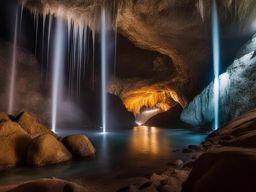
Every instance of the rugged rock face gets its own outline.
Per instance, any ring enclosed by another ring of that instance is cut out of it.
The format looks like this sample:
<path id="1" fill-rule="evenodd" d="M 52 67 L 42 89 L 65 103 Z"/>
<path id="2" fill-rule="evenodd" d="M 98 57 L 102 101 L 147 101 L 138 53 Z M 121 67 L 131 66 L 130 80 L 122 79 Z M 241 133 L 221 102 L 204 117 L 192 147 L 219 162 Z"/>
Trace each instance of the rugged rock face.
<path id="1" fill-rule="evenodd" d="M 14 113 L 18 113 L 21 111 L 29 111 L 38 116 L 40 116 L 40 120 L 44 123 L 50 124 L 50 111 L 51 101 L 49 96 L 50 94 L 50 86 L 48 90 L 45 81 L 44 83 L 42 76 L 42 72 L 40 72 L 40 64 L 34 55 L 23 49 L 18 47 L 17 50 L 17 72 L 15 89 L 14 108 Z M 0 43 L 0 49 L 2 50 L 0 53 L 0 89 L 1 87 L 0 99 L 7 102 L 2 102 L 0 105 L 0 111 L 7 111 L 8 105 L 9 95 L 10 73 L 10 66 L 11 61 L 12 45 L 8 43 L 1 40 Z M 61 112 L 60 116 L 66 121 L 61 123 L 76 121 L 79 122 L 82 118 L 86 119 L 86 116 L 77 105 L 69 100 L 62 103 L 60 110 Z M 72 117 L 69 110 L 70 110 L 72 110 Z"/>
<path id="2" fill-rule="evenodd" d="M 187 101 L 193 97 L 196 92 L 203 87 L 196 87 L 197 81 L 207 84 L 202 80 L 209 75 L 201 72 L 210 69 L 211 52 L 210 44 L 211 38 L 210 30 L 211 22 L 211 1 L 195 0 L 184 1 L 174 0 L 169 1 L 165 0 L 158 1 L 154 0 L 140 1 L 127 0 L 119 1 L 111 1 L 107 0 L 103 1 L 95 0 L 85 1 L 70 1 L 44 0 L 46 1 L 21 0 L 33 13 L 54 14 L 65 18 L 69 21 L 75 21 L 78 26 L 84 23 L 90 26 L 93 30 L 97 31 L 99 27 L 98 23 L 102 6 L 107 7 L 113 20 L 114 26 L 120 33 L 134 43 L 137 47 L 158 52 L 164 57 L 168 58 L 167 64 L 161 65 L 162 61 L 157 58 L 155 62 L 156 66 L 155 74 L 150 79 L 144 78 L 127 78 L 130 80 L 124 80 L 121 78 L 117 78 L 110 83 L 110 93 L 120 96 L 127 109 L 135 114 L 139 113 L 140 109 L 144 107 L 160 107 L 163 111 L 167 111 L 178 103 L 183 107 L 187 106 Z M 255 5 L 253 0 L 239 1 L 225 1 L 217 0 L 220 15 L 219 15 L 223 36 L 222 42 L 231 45 L 221 54 L 225 57 L 232 56 L 239 46 L 238 39 L 251 34 L 255 31 Z M 232 45 L 234 39 L 237 44 Z M 142 66 L 145 68 L 152 64 Z M 170 70 L 163 70 L 167 67 Z M 168 73 L 163 73 L 163 71 L 168 71 Z"/>
<path id="3" fill-rule="evenodd" d="M 37 137 L 33 139 L 32 143 L 29 145 L 27 153 L 27 160 L 28 164 L 38 166 L 42 166 L 51 164 L 55 164 L 67 161 L 71 159 L 72 157 L 71 153 L 66 149 L 64 145 L 53 136 L 50 134 L 46 134 Z"/>
<path id="4" fill-rule="evenodd" d="M 69 22 L 73 20 L 78 26 L 82 23 L 86 23 L 94 30 L 99 30 L 98 23 L 101 8 L 105 5 L 109 11 L 117 30 L 136 45 L 141 48 L 156 51 L 168 57 L 172 64 L 168 66 L 170 73 L 164 75 L 157 70 L 152 81 L 144 78 L 140 79 L 129 79 L 128 81 L 118 80 L 122 85 L 115 90 L 110 90 L 111 93 L 116 94 L 121 97 L 127 108 L 136 114 L 143 107 L 149 108 L 153 105 L 159 105 L 167 110 L 173 107 L 173 103 L 177 103 L 183 107 L 187 104 L 187 100 L 194 96 L 195 92 L 202 88 L 195 86 L 196 82 L 201 81 L 209 74 L 203 73 L 205 69 L 209 69 L 210 60 L 210 45 L 211 1 L 195 0 L 184 1 L 174 0 L 170 1 L 166 0 L 157 1 L 151 0 L 134 1 L 134 0 L 121 1 L 99 0 L 90 0 L 85 2 L 76 0 L 70 1 L 44 0 L 46 1 L 21 0 L 22 3 L 35 13 L 39 12 L 45 14 L 49 13 L 65 17 Z M 224 1 L 218 0 L 218 5 L 223 35 L 223 44 L 229 44 L 241 37 L 238 34 L 245 36 L 252 33 L 255 29 L 254 23 L 255 17 L 255 5 L 253 0 L 239 1 Z M 223 55 L 232 55 L 238 45 L 225 48 Z M 159 103 L 157 98 L 164 97 L 165 103 Z M 110 83 L 110 87 L 119 83 Z M 149 94 L 143 94 L 146 90 Z"/>
<path id="5" fill-rule="evenodd" d="M 38 119 L 31 114 L 27 112 L 22 112 L 19 116 L 18 114 L 18 119 L 17 121 L 20 125 L 27 133 L 33 137 L 34 137 L 46 134 L 50 134 L 55 135 L 55 134 L 39 122 Z"/>
<path id="6" fill-rule="evenodd" d="M 31 137 L 22 129 L 18 123 L 12 122 L 10 121 L 0 122 L 0 153 L 3 155 L 0 155 L 0 169 L 5 168 L 12 167 L 25 162 L 26 152 L 28 145 L 31 140 Z"/>
<path id="7" fill-rule="evenodd" d="M 255 98 L 256 92 L 255 81 L 256 73 L 256 69 L 255 65 L 256 61 L 255 53 L 256 49 L 256 35 L 254 35 L 252 39 L 242 48 L 232 65 L 228 67 L 227 71 L 220 76 L 220 116 L 222 124 L 227 122 L 232 119 L 252 109 L 256 106 Z M 203 125 L 212 121 L 214 117 L 213 83 L 212 83 L 204 89 L 202 93 L 195 97 L 195 98 L 184 110 L 181 115 L 181 119 L 186 122 L 195 126 L 199 126 Z"/>
<path id="8" fill-rule="evenodd" d="M 256 115 L 255 109 L 238 117 L 233 120 L 221 128 L 210 134 L 204 142 L 200 145 L 200 149 L 198 153 L 199 157 L 193 164 L 192 162 L 193 167 L 188 179 L 183 186 L 182 192 L 190 192 L 197 191 L 195 192 L 208 191 L 210 192 L 217 191 L 223 192 L 228 191 L 233 191 L 237 192 L 241 191 L 250 192 L 255 191 L 256 187 L 252 178 L 255 170 L 256 153 L 255 152 L 255 137 Z"/>
<path id="9" fill-rule="evenodd" d="M 222 192 L 229 191 L 239 192 L 242 191 L 251 192 L 255 191 L 256 187 L 253 180 L 253 176 L 256 169 L 255 165 L 256 159 L 256 154 L 254 149 L 245 149 L 241 150 L 240 148 L 222 148 L 220 149 L 211 151 L 201 155 L 195 164 L 190 175 L 188 179 L 183 186 L 182 192 L 203 192 L 207 191 L 212 192 L 218 191 Z"/>

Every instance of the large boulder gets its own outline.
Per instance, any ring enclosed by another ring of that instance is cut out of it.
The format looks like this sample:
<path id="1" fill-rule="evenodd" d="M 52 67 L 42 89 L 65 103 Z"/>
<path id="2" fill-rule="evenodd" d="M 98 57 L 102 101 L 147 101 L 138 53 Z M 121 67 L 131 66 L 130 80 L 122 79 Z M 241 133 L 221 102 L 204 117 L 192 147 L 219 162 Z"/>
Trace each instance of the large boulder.
<path id="1" fill-rule="evenodd" d="M 41 179 L 33 181 L 28 182 L 20 185 L 8 191 L 11 192 L 85 192 L 90 191 L 85 188 L 84 187 L 74 183 L 67 181 L 54 178 L 52 179 Z"/>
<path id="2" fill-rule="evenodd" d="M 236 192 L 252 192 L 256 191 L 255 178 L 254 178 L 256 170 L 256 153 L 255 149 L 236 148 L 226 147 L 221 147 L 223 148 L 216 149 L 203 154 L 199 158 L 195 163 L 191 173 L 186 181 L 183 186 L 182 192 L 221 192 L 225 192 L 229 191 Z"/>
<path id="3" fill-rule="evenodd" d="M 50 164 L 55 164 L 63 162 L 70 160 L 72 156 L 65 146 L 52 135 L 50 134 L 46 134 L 37 137 L 33 139 L 28 148 L 27 153 L 27 163 L 31 165 L 40 166 L 42 166 Z"/>
<path id="4" fill-rule="evenodd" d="M 72 135 L 64 138 L 62 142 L 72 154 L 76 156 L 83 157 L 93 156 L 95 153 L 96 152 L 94 147 L 90 140 L 84 135 Z"/>
<path id="5" fill-rule="evenodd" d="M 6 168 L 16 166 L 17 164 L 24 163 L 24 162 L 26 158 L 26 153 L 28 145 L 31 140 L 31 137 L 21 128 L 19 124 L 11 121 L 0 122 L 0 168 Z"/>
<path id="6" fill-rule="evenodd" d="M 25 131 L 29 134 L 34 137 L 45 134 L 47 134 L 56 135 L 53 132 L 39 122 L 37 118 L 31 114 L 27 112 L 23 112 L 18 116 L 17 121 Z"/>

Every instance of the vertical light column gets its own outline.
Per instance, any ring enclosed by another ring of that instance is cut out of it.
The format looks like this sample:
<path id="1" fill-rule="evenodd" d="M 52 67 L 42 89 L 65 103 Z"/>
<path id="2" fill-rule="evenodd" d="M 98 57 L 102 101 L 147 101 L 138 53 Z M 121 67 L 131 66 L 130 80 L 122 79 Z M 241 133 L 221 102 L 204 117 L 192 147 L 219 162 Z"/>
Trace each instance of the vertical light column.
<path id="1" fill-rule="evenodd" d="M 62 90 L 63 92 L 63 88 L 64 82 L 63 83 L 64 70 L 64 62 L 65 54 L 64 56 L 65 39 L 65 35 L 64 30 L 65 32 L 65 27 L 63 19 L 59 18 L 56 18 L 56 26 L 54 38 L 54 44 L 53 61 L 52 66 L 53 64 L 52 73 L 52 132 L 56 132 L 57 117 L 58 111 L 58 107 L 63 95 Z"/>
<path id="2" fill-rule="evenodd" d="M 107 34 L 107 29 L 106 24 L 107 26 L 106 13 L 105 8 L 102 8 L 101 15 L 101 94 L 102 112 L 102 125 L 103 133 L 105 133 L 107 128 L 107 52 L 106 48 Z"/>
<path id="3" fill-rule="evenodd" d="M 214 84 L 213 88 L 214 98 L 214 130 L 218 129 L 219 127 L 219 111 L 220 113 L 219 104 L 220 97 L 219 78 L 220 58 L 220 45 L 219 26 L 218 12 L 217 7 L 216 0 L 212 0 L 212 31 L 213 57 L 214 77 Z"/>

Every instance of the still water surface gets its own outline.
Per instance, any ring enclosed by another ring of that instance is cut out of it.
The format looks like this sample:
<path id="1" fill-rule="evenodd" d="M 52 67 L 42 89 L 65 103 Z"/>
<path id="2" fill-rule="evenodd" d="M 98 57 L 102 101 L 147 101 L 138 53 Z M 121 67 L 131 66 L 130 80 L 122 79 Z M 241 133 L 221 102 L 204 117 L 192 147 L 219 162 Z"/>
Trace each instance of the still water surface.
<path id="1" fill-rule="evenodd" d="M 202 133 L 194 132 L 182 129 L 164 129 L 153 127 L 139 126 L 141 127 L 135 127 L 131 130 L 121 130 L 105 134 L 91 131 L 72 130 L 59 133 L 62 136 L 80 133 L 86 134 L 92 141 L 97 151 L 97 155 L 95 157 L 86 159 L 78 159 L 59 165 L 48 166 L 43 168 L 32 168 L 26 167 L 14 168 L 0 172 L 0 185 L 16 183 L 38 178 L 47 177 L 54 177 L 66 179 L 72 178 L 105 179 L 109 179 L 124 178 L 150 174 L 157 170 L 162 166 L 177 159 L 187 160 L 190 157 L 181 152 L 183 148 L 191 144 L 198 144 L 204 140 L 207 134 L 208 133 Z M 179 152 L 172 152 L 178 148 Z"/>

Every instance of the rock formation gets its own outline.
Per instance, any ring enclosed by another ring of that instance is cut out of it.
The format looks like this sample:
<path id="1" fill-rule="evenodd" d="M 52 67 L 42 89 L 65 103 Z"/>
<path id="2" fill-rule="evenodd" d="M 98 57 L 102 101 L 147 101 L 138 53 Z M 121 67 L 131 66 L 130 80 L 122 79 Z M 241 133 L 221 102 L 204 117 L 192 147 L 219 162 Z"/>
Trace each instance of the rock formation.
<path id="1" fill-rule="evenodd" d="M 1 152 L 0 159 L 0 169 L 2 168 L 13 167 L 23 163 L 25 159 L 27 148 L 31 140 L 31 139 L 30 135 L 26 133 L 19 124 L 14 122 L 8 121 L 4 121 L 0 123 L 0 154 Z"/>
<path id="2" fill-rule="evenodd" d="M 24 165 L 41 166 L 60 163 L 70 160 L 72 158 L 72 154 L 76 156 L 85 157 L 89 157 L 95 155 L 95 150 L 93 145 L 87 137 L 83 135 L 68 136 L 63 140 L 64 144 L 59 140 L 58 136 L 43 125 L 39 121 L 36 117 L 27 112 L 23 112 L 18 115 L 18 117 L 13 117 L 17 122 L 10 119 L 6 113 L 0 112 L 0 153 L 4 155 L 0 155 L 0 169 L 5 169 L 11 167 Z M 65 144 L 67 147 L 66 149 Z"/>
<path id="3" fill-rule="evenodd" d="M 48 0 L 44 1 L 20 0 L 33 14 L 41 13 L 45 15 L 49 13 L 55 15 L 64 17 L 68 22 L 74 21 L 75 25 L 80 26 L 84 24 L 88 25 L 93 31 L 99 31 L 99 18 L 101 9 L 104 5 L 109 12 L 113 21 L 113 28 L 140 48 L 158 52 L 168 61 L 163 67 L 157 58 L 155 62 L 157 67 L 154 74 L 150 79 L 129 77 L 124 80 L 117 77 L 114 81 L 110 82 L 110 88 L 109 92 L 117 95 L 121 98 L 128 110 L 136 114 L 144 107 L 150 108 L 159 106 L 165 112 L 177 104 L 185 107 L 189 100 L 208 83 L 209 73 L 204 72 L 210 68 L 211 53 L 210 42 L 211 37 L 209 28 L 211 21 L 211 1 L 191 0 L 185 2 L 161 0 L 161 1 L 148 0 L 136 1 L 128 0 L 126 1 L 92 0 L 84 2 L 80 1 L 64 1 Z M 245 37 L 250 36 L 255 30 L 254 22 L 255 18 L 254 10 L 255 6 L 253 0 L 246 0 L 246 2 L 237 1 L 233 0 L 229 1 L 224 1 L 218 0 L 218 6 L 222 31 L 223 57 L 232 57 L 234 53 L 240 45 L 239 41 Z M 144 66 L 145 70 L 152 69 L 152 62 Z M 225 66 L 231 64 L 227 62 L 223 62 Z M 160 98 L 164 98 L 163 102 L 159 102 Z M 199 81 L 201 82 L 199 86 L 196 86 Z M 129 68 L 129 64 L 125 68 Z M 168 73 L 161 73 L 164 71 Z"/>
<path id="4" fill-rule="evenodd" d="M 223 124 L 236 117 L 256 107 L 255 97 L 256 93 L 255 81 L 256 69 L 255 65 L 256 61 L 255 53 L 256 49 L 256 35 L 254 35 L 250 41 L 244 45 L 238 54 L 232 65 L 228 67 L 226 72 L 219 76 L 220 86 L 220 116 L 222 124 Z M 195 97 L 191 102 L 184 110 L 181 115 L 181 119 L 185 122 L 191 124 L 195 126 L 201 126 L 212 121 L 214 117 L 214 110 L 213 106 L 214 102 L 213 98 L 213 83 L 212 83 L 204 89 L 202 93 Z"/>
<path id="5" fill-rule="evenodd" d="M 79 157 L 86 157 L 94 155 L 95 153 L 96 152 L 94 147 L 91 142 L 86 136 L 82 135 L 72 135 L 65 137 L 62 141 L 63 143 L 72 154 Z"/>
<path id="6" fill-rule="evenodd" d="M 210 191 L 208 192 L 218 191 L 223 192 L 228 191 L 241 192 L 239 191 L 252 192 L 256 190 L 256 187 L 254 183 L 253 177 L 255 170 L 256 155 L 255 150 L 255 136 L 256 114 L 255 109 L 236 118 L 218 130 L 209 135 L 207 139 L 202 143 L 201 148 L 202 149 L 199 153 L 199 158 L 193 163 L 193 167 L 188 179 L 183 186 L 182 192 L 194 192 Z"/>
<path id="7" fill-rule="evenodd" d="M 66 149 L 64 145 L 60 142 L 53 136 L 50 134 L 44 134 L 33 139 L 29 146 L 27 150 L 27 161 L 29 165 L 40 166 L 42 166 L 52 164 L 56 164 L 58 163 L 67 161 L 71 159 L 72 157 L 71 153 Z"/>

